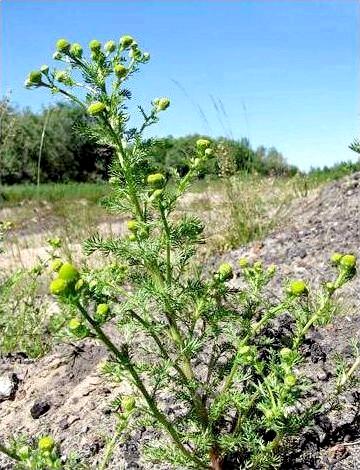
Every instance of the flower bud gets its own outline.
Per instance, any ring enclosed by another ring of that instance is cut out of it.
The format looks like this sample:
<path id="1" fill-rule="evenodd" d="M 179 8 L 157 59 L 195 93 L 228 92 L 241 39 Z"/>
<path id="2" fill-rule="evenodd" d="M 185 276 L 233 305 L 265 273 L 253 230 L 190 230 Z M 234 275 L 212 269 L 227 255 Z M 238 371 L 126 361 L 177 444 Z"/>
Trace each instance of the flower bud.
<path id="1" fill-rule="evenodd" d="M 96 54 L 100 52 L 101 48 L 101 44 L 98 40 L 94 39 L 89 42 L 89 47 L 90 51 Z"/>
<path id="2" fill-rule="evenodd" d="M 60 268 L 61 268 L 63 264 L 62 260 L 57 258 L 52 262 L 50 267 L 53 272 L 58 272 Z"/>
<path id="3" fill-rule="evenodd" d="M 40 71 L 45 75 L 47 75 L 49 71 L 49 66 L 44 64 L 44 65 L 41 66 Z"/>
<path id="4" fill-rule="evenodd" d="M 102 303 L 104 304 L 99 304 L 97 307 L 96 312 L 99 316 L 104 317 L 109 313 L 110 309 L 108 304 L 106 304 Z"/>
<path id="5" fill-rule="evenodd" d="M 30 85 L 37 85 L 41 83 L 41 80 L 42 76 L 41 71 L 36 70 L 31 72 L 30 72 L 27 79 Z"/>
<path id="6" fill-rule="evenodd" d="M 253 266 L 255 270 L 259 272 L 260 271 L 262 270 L 262 262 L 260 261 L 256 261 Z"/>
<path id="7" fill-rule="evenodd" d="M 276 270 L 276 266 L 273 264 L 274 265 L 270 265 L 267 270 L 267 274 L 270 276 L 273 276 L 275 274 Z"/>
<path id="8" fill-rule="evenodd" d="M 169 98 L 163 97 L 164 98 L 159 98 L 154 100 L 153 103 L 155 106 L 157 111 L 163 111 L 167 109 L 170 105 L 170 101 Z"/>
<path id="9" fill-rule="evenodd" d="M 128 237 L 129 241 L 136 241 L 136 235 L 133 233 L 131 233 Z"/>
<path id="10" fill-rule="evenodd" d="M 208 157 L 212 157 L 214 154 L 214 150 L 211 148 L 206 148 L 205 152 L 205 156 Z"/>
<path id="11" fill-rule="evenodd" d="M 154 190 L 149 199 L 150 199 L 151 202 L 154 202 L 160 200 L 161 196 L 163 195 L 164 191 L 163 189 L 157 189 L 155 190 Z"/>
<path id="12" fill-rule="evenodd" d="M 104 44 L 104 48 L 105 52 L 111 53 L 115 51 L 116 47 L 116 45 L 115 41 L 111 40 L 109 41 L 108 41 Z"/>
<path id="13" fill-rule="evenodd" d="M 127 75 L 128 71 L 128 69 L 124 66 L 120 64 L 116 64 L 114 68 L 114 71 L 117 77 L 121 79 L 122 78 L 123 78 Z"/>
<path id="14" fill-rule="evenodd" d="M 73 332 L 79 329 L 82 325 L 81 321 L 77 318 L 73 318 L 69 321 L 68 326 L 69 330 Z"/>
<path id="15" fill-rule="evenodd" d="M 344 256 L 340 253 L 336 252 L 332 254 L 330 259 L 331 261 L 334 265 L 338 265 L 339 264 L 341 259 Z"/>
<path id="16" fill-rule="evenodd" d="M 218 271 L 218 272 L 220 280 L 224 282 L 229 280 L 232 279 L 233 275 L 233 270 L 232 266 L 228 263 L 223 263 L 219 266 Z"/>
<path id="17" fill-rule="evenodd" d="M 245 268 L 249 266 L 249 263 L 248 259 L 244 258 L 240 258 L 242 259 L 239 259 L 238 263 L 241 268 Z"/>
<path id="18" fill-rule="evenodd" d="M 134 42 L 134 39 L 129 35 L 125 35 L 120 38 L 120 45 L 122 49 L 126 49 L 130 47 Z"/>
<path id="19" fill-rule="evenodd" d="M 67 83 L 71 82 L 71 78 L 70 77 L 66 71 L 57 71 L 55 75 L 55 79 L 61 83 L 67 84 Z"/>
<path id="20" fill-rule="evenodd" d="M 297 379 L 295 375 L 293 374 L 289 374 L 285 376 L 284 380 L 284 384 L 288 387 L 290 388 L 296 385 Z"/>
<path id="21" fill-rule="evenodd" d="M 139 229 L 139 223 L 135 220 L 130 220 L 127 222 L 127 226 L 130 231 L 134 233 Z"/>
<path id="22" fill-rule="evenodd" d="M 150 54 L 148 52 L 144 52 L 143 57 L 142 57 L 144 62 L 146 62 L 150 60 Z"/>
<path id="23" fill-rule="evenodd" d="M 81 279 L 81 278 L 76 282 L 75 287 L 75 291 L 79 291 L 84 287 L 85 283 L 84 279 Z"/>
<path id="24" fill-rule="evenodd" d="M 148 175 L 147 180 L 147 184 L 155 188 L 160 189 L 165 185 L 165 177 L 164 175 L 160 173 L 155 173 L 157 174 L 152 174 Z"/>
<path id="25" fill-rule="evenodd" d="M 99 114 L 102 112 L 106 109 L 106 105 L 104 103 L 100 102 L 94 102 L 88 106 L 87 111 L 89 115 L 94 116 Z"/>
<path id="26" fill-rule="evenodd" d="M 54 439 L 50 436 L 45 436 L 41 438 L 40 438 L 38 442 L 38 447 L 40 451 L 51 452 L 55 445 L 55 443 Z"/>
<path id="27" fill-rule="evenodd" d="M 289 288 L 288 290 L 291 295 L 298 296 L 305 295 L 308 293 L 308 289 L 304 281 L 300 280 L 295 280 L 290 283 Z"/>
<path id="28" fill-rule="evenodd" d="M 70 48 L 70 55 L 76 58 L 81 58 L 83 53 L 83 49 L 81 45 L 77 43 L 73 43 Z"/>
<path id="29" fill-rule="evenodd" d="M 355 268 L 356 266 L 356 261 L 357 261 L 355 256 L 351 254 L 347 254 L 343 256 L 342 257 L 340 261 L 340 266 L 345 269 L 347 270 L 351 270 Z"/>
<path id="30" fill-rule="evenodd" d="M 57 51 L 53 53 L 52 58 L 55 60 L 60 60 L 62 58 L 62 54 L 58 51 Z"/>
<path id="31" fill-rule="evenodd" d="M 282 348 L 279 353 L 282 360 L 286 361 L 285 362 L 289 361 L 289 358 L 290 360 L 292 356 L 292 352 L 290 348 Z"/>
<path id="32" fill-rule="evenodd" d="M 58 273 L 59 278 L 69 282 L 72 282 L 77 280 L 79 276 L 79 273 L 75 267 L 70 263 L 65 262 L 61 267 Z"/>
<path id="33" fill-rule="evenodd" d="M 57 51 L 64 53 L 66 53 L 69 51 L 70 47 L 70 43 L 65 39 L 59 39 L 56 43 L 56 47 Z"/>
<path id="34" fill-rule="evenodd" d="M 199 139 L 196 141 L 196 145 L 197 149 L 204 152 L 206 149 L 210 147 L 211 143 L 209 140 L 205 139 Z"/>
<path id="35" fill-rule="evenodd" d="M 131 396 L 124 396 L 121 401 L 121 405 L 125 412 L 130 412 L 135 408 L 136 404 L 136 402 L 135 397 Z"/>
<path id="36" fill-rule="evenodd" d="M 59 295 L 64 294 L 67 288 L 67 281 L 63 279 L 59 278 L 57 278 L 50 283 L 50 293 L 54 295 Z"/>
<path id="37" fill-rule="evenodd" d="M 335 291 L 336 287 L 334 283 L 332 282 L 327 282 L 325 285 L 326 290 L 330 293 L 333 293 Z"/>
<path id="38" fill-rule="evenodd" d="M 30 454 L 30 447 L 26 445 L 25 445 L 21 447 L 17 450 L 17 456 L 19 457 L 21 461 L 23 461 L 29 458 Z"/>

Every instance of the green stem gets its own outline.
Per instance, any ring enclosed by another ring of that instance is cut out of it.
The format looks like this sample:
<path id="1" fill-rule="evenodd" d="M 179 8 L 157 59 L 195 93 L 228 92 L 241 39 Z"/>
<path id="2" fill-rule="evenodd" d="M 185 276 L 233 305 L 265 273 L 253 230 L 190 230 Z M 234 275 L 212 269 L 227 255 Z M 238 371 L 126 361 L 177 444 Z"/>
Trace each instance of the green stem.
<path id="1" fill-rule="evenodd" d="M 171 239 L 170 228 L 166 217 L 164 208 L 162 204 L 160 204 L 160 212 L 166 236 L 166 262 L 167 282 L 170 286 L 171 284 L 172 277 L 171 262 Z"/>
<path id="2" fill-rule="evenodd" d="M 142 394 L 150 409 L 153 415 L 164 427 L 168 432 L 179 449 L 186 457 L 196 463 L 201 468 L 209 468 L 200 459 L 193 454 L 183 445 L 177 432 L 170 421 L 167 418 L 158 408 L 154 400 L 147 390 L 133 365 L 129 359 L 125 360 L 124 354 L 119 350 L 103 331 L 101 328 L 88 313 L 84 307 L 77 301 L 76 306 L 84 317 L 95 331 L 98 337 L 114 355 L 119 362 L 126 368 L 132 377 L 136 386 Z"/>

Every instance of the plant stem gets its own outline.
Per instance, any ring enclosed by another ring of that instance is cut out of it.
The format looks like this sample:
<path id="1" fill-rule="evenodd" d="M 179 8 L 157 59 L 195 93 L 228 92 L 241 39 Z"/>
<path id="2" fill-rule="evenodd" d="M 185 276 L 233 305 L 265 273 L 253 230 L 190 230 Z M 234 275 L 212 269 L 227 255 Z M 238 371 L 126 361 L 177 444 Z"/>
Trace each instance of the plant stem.
<path id="1" fill-rule="evenodd" d="M 85 318 L 95 331 L 98 337 L 114 355 L 119 362 L 126 368 L 131 375 L 137 388 L 138 388 L 146 401 L 153 415 L 164 427 L 168 432 L 179 449 L 186 457 L 196 463 L 201 468 L 209 468 L 200 459 L 193 454 L 183 445 L 177 432 L 170 421 L 167 418 L 158 408 L 154 400 L 148 392 L 141 379 L 130 360 L 127 357 L 125 361 L 124 353 L 119 350 L 101 328 L 88 313 L 84 307 L 79 302 L 75 302 L 77 307 Z"/>
<path id="2" fill-rule="evenodd" d="M 160 212 L 165 232 L 166 236 L 166 262 L 167 282 L 170 286 L 171 284 L 172 277 L 171 262 L 171 237 L 170 230 L 167 219 L 165 213 L 163 205 L 160 202 Z"/>

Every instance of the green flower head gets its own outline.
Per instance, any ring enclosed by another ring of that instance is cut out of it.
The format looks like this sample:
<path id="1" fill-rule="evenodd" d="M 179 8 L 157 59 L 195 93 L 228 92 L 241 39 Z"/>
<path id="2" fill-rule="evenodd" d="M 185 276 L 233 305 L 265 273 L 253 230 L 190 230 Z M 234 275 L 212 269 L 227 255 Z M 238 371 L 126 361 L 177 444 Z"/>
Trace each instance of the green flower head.
<path id="1" fill-rule="evenodd" d="M 75 291 L 79 291 L 84 287 L 85 283 L 84 279 L 81 279 L 81 278 L 76 282 L 75 287 Z"/>
<path id="2" fill-rule="evenodd" d="M 68 285 L 66 280 L 59 278 L 57 278 L 50 283 L 50 293 L 54 295 L 59 295 L 64 294 L 66 290 Z"/>
<path id="3" fill-rule="evenodd" d="M 213 156 L 214 154 L 214 150 L 211 148 L 206 148 L 204 154 L 205 152 L 205 156 L 208 157 L 208 158 Z"/>
<path id="4" fill-rule="evenodd" d="M 282 360 L 287 361 L 292 358 L 292 352 L 290 348 L 282 348 L 279 353 Z"/>
<path id="5" fill-rule="evenodd" d="M 165 97 L 158 99 L 157 104 L 156 106 L 157 110 L 162 111 L 166 110 L 170 105 L 170 101 L 169 98 Z"/>
<path id="6" fill-rule="evenodd" d="M 120 64 L 116 64 L 118 65 L 115 65 L 114 70 L 115 73 L 118 78 L 123 78 L 127 75 L 128 71 L 128 69 L 124 66 Z"/>
<path id="7" fill-rule="evenodd" d="M 134 233 L 139 229 L 139 223 L 135 220 L 130 220 L 127 222 L 127 226 L 130 231 Z"/>
<path id="8" fill-rule="evenodd" d="M 165 184 L 166 180 L 164 175 L 160 173 L 154 173 L 156 174 L 152 174 L 148 175 L 147 180 L 147 184 L 153 187 L 154 188 L 161 189 Z"/>
<path id="9" fill-rule="evenodd" d="M 107 41 L 104 45 L 104 50 L 109 53 L 110 53 L 114 52 L 116 48 L 116 44 L 115 41 L 111 40 L 109 41 Z"/>
<path id="10" fill-rule="evenodd" d="M 56 47 L 57 51 L 62 52 L 60 53 L 65 53 L 69 52 L 70 47 L 70 43 L 65 39 L 59 39 L 56 43 Z"/>
<path id="11" fill-rule="evenodd" d="M 28 76 L 28 80 L 29 84 L 34 85 L 38 85 L 42 82 L 41 81 L 42 76 L 41 71 L 37 70 L 33 71 L 31 71 Z"/>
<path id="12" fill-rule="evenodd" d="M 94 39 L 89 42 L 89 48 L 91 52 L 95 53 L 99 53 L 101 49 L 101 44 L 98 40 Z"/>
<path id="13" fill-rule="evenodd" d="M 17 450 L 17 454 L 20 459 L 21 460 L 23 461 L 29 458 L 30 454 L 30 447 L 26 445 L 24 445 Z"/>
<path id="14" fill-rule="evenodd" d="M 201 151 L 205 152 L 206 149 L 210 147 L 211 143 L 209 140 L 200 138 L 196 142 L 196 148 Z"/>
<path id="15" fill-rule="evenodd" d="M 89 115 L 93 116 L 97 115 L 101 113 L 106 109 L 106 105 L 104 103 L 100 102 L 94 102 L 88 106 L 87 111 Z"/>
<path id="16" fill-rule="evenodd" d="M 120 38 L 120 45 L 122 49 L 126 49 L 130 47 L 134 42 L 134 40 L 132 36 L 128 35 L 125 35 Z"/>
<path id="17" fill-rule="evenodd" d="M 300 280 L 294 280 L 296 281 L 292 281 L 289 285 L 289 293 L 294 296 L 298 296 L 305 295 L 308 293 L 308 289 L 304 281 Z"/>
<path id="18" fill-rule="evenodd" d="M 103 317 L 107 315 L 109 313 L 110 309 L 108 304 L 106 304 L 102 303 L 104 304 L 99 304 L 97 307 L 96 312 L 99 316 Z"/>
<path id="19" fill-rule="evenodd" d="M 153 191 L 150 197 L 150 201 L 153 202 L 159 201 L 161 198 L 164 192 L 164 190 L 162 189 L 157 189 Z"/>
<path id="20" fill-rule="evenodd" d="M 73 43 L 70 48 L 70 55 L 76 58 L 81 58 L 83 53 L 83 49 L 81 45 L 78 43 Z"/>
<path id="21" fill-rule="evenodd" d="M 131 396 L 124 396 L 121 401 L 121 405 L 125 412 L 130 412 L 135 408 L 136 404 L 136 402 L 135 397 Z"/>
<path id="22" fill-rule="evenodd" d="M 58 273 L 59 278 L 64 280 L 68 282 L 72 282 L 77 280 L 79 276 L 79 273 L 75 267 L 70 263 L 66 262 L 61 267 Z"/>
<path id="23" fill-rule="evenodd" d="M 347 254 L 343 256 L 342 257 L 340 261 L 340 266 L 345 269 L 347 270 L 351 270 L 355 268 L 357 260 L 355 256 L 351 254 Z"/>
<path id="24" fill-rule="evenodd" d="M 331 261 L 334 265 L 338 265 L 339 264 L 341 259 L 343 256 L 343 254 L 336 252 L 332 254 L 330 259 Z"/>
<path id="25" fill-rule="evenodd" d="M 247 268 L 249 266 L 249 262 L 247 258 L 243 258 L 239 259 L 238 263 L 241 268 Z"/>
<path id="26" fill-rule="evenodd" d="M 295 375 L 293 374 L 289 374 L 285 376 L 284 380 L 284 384 L 288 387 L 290 388 L 296 385 L 297 381 L 297 379 Z"/>
<path id="27" fill-rule="evenodd" d="M 73 318 L 69 321 L 68 326 L 69 330 L 73 332 L 79 329 L 82 325 L 81 321 L 77 318 Z"/>
<path id="28" fill-rule="evenodd" d="M 232 266 L 228 263 L 223 263 L 219 266 L 218 271 L 219 277 L 221 281 L 227 281 L 233 278 L 233 270 Z"/>
<path id="29" fill-rule="evenodd" d="M 40 438 L 38 442 L 38 447 L 40 451 L 51 452 L 55 445 L 55 443 L 54 439 L 50 436 L 45 436 L 41 438 Z"/>
<path id="30" fill-rule="evenodd" d="M 55 75 L 55 79 L 61 83 L 67 83 L 71 80 L 67 72 L 65 71 L 57 71 Z"/>
<path id="31" fill-rule="evenodd" d="M 61 267 L 62 267 L 63 263 L 61 259 L 57 258 L 58 259 L 53 260 L 50 267 L 53 272 L 58 272 Z"/>

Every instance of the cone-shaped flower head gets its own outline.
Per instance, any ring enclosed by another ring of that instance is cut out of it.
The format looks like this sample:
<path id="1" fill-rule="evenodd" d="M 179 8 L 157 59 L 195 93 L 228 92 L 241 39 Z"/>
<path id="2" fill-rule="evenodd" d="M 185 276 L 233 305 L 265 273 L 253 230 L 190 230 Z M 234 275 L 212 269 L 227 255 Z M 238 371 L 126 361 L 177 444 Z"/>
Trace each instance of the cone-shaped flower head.
<path id="1" fill-rule="evenodd" d="M 51 294 L 55 295 L 59 295 L 64 294 L 68 286 L 67 281 L 61 278 L 57 278 L 50 283 L 50 290 Z"/>
<path id="2" fill-rule="evenodd" d="M 282 348 L 279 353 L 282 360 L 287 361 L 291 358 L 292 354 L 292 352 L 290 348 Z"/>
<path id="3" fill-rule="evenodd" d="M 68 52 L 70 48 L 70 44 L 67 40 L 62 38 L 63 39 L 59 39 L 56 43 L 56 47 L 57 51 L 64 53 L 66 53 Z"/>
<path id="4" fill-rule="evenodd" d="M 54 272 L 58 272 L 61 267 L 62 267 L 63 263 L 61 259 L 58 258 L 54 260 L 53 261 L 51 264 L 51 270 Z"/>
<path id="5" fill-rule="evenodd" d="M 97 306 L 96 313 L 100 316 L 105 316 L 109 313 L 110 309 L 108 304 L 106 304 L 102 303 Z"/>
<path id="6" fill-rule="evenodd" d="M 124 49 L 126 49 L 130 47 L 134 42 L 134 40 L 132 36 L 128 35 L 125 35 L 120 38 L 120 46 Z"/>
<path id="7" fill-rule="evenodd" d="M 69 330 L 73 332 L 79 329 L 82 325 L 81 321 L 77 318 L 73 318 L 69 321 L 68 326 Z"/>
<path id="8" fill-rule="evenodd" d="M 87 111 L 89 115 L 94 116 L 99 114 L 102 112 L 106 109 L 106 105 L 104 103 L 100 102 L 94 102 L 88 106 Z"/>
<path id="9" fill-rule="evenodd" d="M 79 272 L 77 270 L 71 263 L 65 262 L 61 267 L 58 273 L 59 278 L 69 282 L 72 282 L 77 280 L 79 276 Z"/>
<path id="10" fill-rule="evenodd" d="M 71 79 L 66 71 L 60 71 L 62 70 L 58 71 L 57 71 L 55 75 L 55 79 L 61 83 L 67 83 L 72 80 Z"/>
<path id="11" fill-rule="evenodd" d="M 337 265 L 339 264 L 341 259 L 343 256 L 343 254 L 336 252 L 332 254 L 330 259 L 333 264 Z"/>
<path id="12" fill-rule="evenodd" d="M 240 258 L 242 259 L 239 259 L 238 263 L 241 268 L 245 268 L 249 266 L 249 263 L 248 259 L 244 258 Z"/>
<path id="13" fill-rule="evenodd" d="M 54 439 L 50 436 L 45 436 L 41 438 L 40 438 L 38 442 L 38 446 L 39 450 L 47 452 L 51 452 L 55 445 L 55 443 Z"/>
<path id="14" fill-rule="evenodd" d="M 89 50 L 90 48 L 91 52 L 96 53 L 100 52 L 101 48 L 101 44 L 98 40 L 94 39 L 89 42 Z"/>
<path id="15" fill-rule="evenodd" d="M 104 50 L 109 53 L 110 53 L 114 52 L 116 48 L 116 44 L 115 41 L 111 40 L 109 41 L 107 41 L 104 45 Z"/>
<path id="16" fill-rule="evenodd" d="M 211 143 L 208 139 L 198 139 L 196 142 L 196 146 L 198 150 L 203 151 L 210 147 Z"/>
<path id="17" fill-rule="evenodd" d="M 29 73 L 28 77 L 27 81 L 28 79 L 29 84 L 33 85 L 37 85 L 41 83 L 41 80 L 42 76 L 41 71 L 37 70 L 34 70 Z"/>
<path id="18" fill-rule="evenodd" d="M 78 43 L 73 43 L 70 48 L 70 52 L 71 56 L 75 57 L 76 58 L 81 58 L 83 53 L 83 49 L 81 45 Z"/>
<path id="19" fill-rule="evenodd" d="M 222 263 L 219 267 L 218 271 L 219 277 L 221 281 L 227 281 L 233 278 L 233 270 L 232 266 L 228 263 Z"/>
<path id="20" fill-rule="evenodd" d="M 115 65 L 114 70 L 115 73 L 118 78 L 123 78 L 127 75 L 128 71 L 128 69 L 124 66 L 120 64 L 116 64 L 118 65 Z"/>
<path id="21" fill-rule="evenodd" d="M 295 375 L 293 374 L 289 374 L 285 376 L 284 380 L 284 384 L 288 387 L 290 388 L 296 385 L 297 379 Z"/>
<path id="22" fill-rule="evenodd" d="M 135 233 L 139 228 L 139 223 L 135 220 L 130 220 L 127 222 L 127 226 L 130 231 Z"/>
<path id="23" fill-rule="evenodd" d="M 135 407 L 136 405 L 136 401 L 134 397 L 132 396 L 124 396 L 121 401 L 121 405 L 124 410 L 124 411 L 128 412 L 132 411 Z"/>
<path id="24" fill-rule="evenodd" d="M 154 188 L 161 189 L 165 184 L 165 182 L 166 180 L 164 175 L 160 173 L 154 173 L 156 174 L 152 174 L 148 175 L 147 180 L 147 184 L 153 187 Z"/>
<path id="25" fill-rule="evenodd" d="M 355 268 L 356 266 L 356 256 L 355 256 L 351 254 L 347 254 L 343 256 L 342 257 L 340 261 L 340 266 L 344 268 L 344 269 L 348 269 L 350 270 Z"/>
<path id="26" fill-rule="evenodd" d="M 40 71 L 45 75 L 47 75 L 49 71 L 49 66 L 45 64 L 41 66 Z"/>
<path id="27" fill-rule="evenodd" d="M 170 99 L 166 97 L 161 97 L 163 98 L 159 98 L 156 100 L 154 100 L 155 105 L 157 110 L 159 111 L 163 111 L 167 109 L 170 105 Z"/>
<path id="28" fill-rule="evenodd" d="M 298 296 L 305 295 L 308 293 L 308 289 L 304 281 L 300 280 L 294 280 L 296 281 L 292 281 L 289 285 L 289 293 L 295 296 Z"/>

